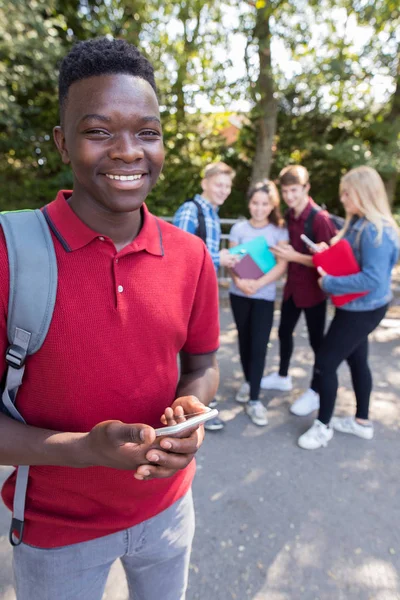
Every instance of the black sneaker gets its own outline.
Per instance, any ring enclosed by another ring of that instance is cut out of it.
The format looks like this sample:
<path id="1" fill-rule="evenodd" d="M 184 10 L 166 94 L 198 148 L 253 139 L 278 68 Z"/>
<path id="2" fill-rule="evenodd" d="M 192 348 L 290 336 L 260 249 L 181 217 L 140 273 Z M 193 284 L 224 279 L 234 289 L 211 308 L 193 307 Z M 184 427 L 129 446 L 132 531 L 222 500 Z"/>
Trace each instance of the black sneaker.
<path id="1" fill-rule="evenodd" d="M 225 423 L 217 416 L 209 420 L 204 423 L 204 426 L 207 431 L 217 431 L 221 430 L 225 427 Z"/>

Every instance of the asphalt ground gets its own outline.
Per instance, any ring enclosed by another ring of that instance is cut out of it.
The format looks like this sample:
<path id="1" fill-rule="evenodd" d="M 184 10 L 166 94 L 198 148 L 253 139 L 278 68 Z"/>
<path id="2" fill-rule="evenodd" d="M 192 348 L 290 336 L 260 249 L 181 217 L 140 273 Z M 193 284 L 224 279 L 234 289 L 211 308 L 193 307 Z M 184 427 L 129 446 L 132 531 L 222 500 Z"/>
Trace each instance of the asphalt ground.
<path id="1" fill-rule="evenodd" d="M 371 338 L 370 362 L 374 376 L 371 416 L 375 424 L 375 437 L 371 442 L 337 433 L 327 447 L 314 451 L 301 450 L 296 444 L 297 437 L 311 425 L 313 417 L 293 417 L 288 410 L 290 403 L 308 386 L 312 357 L 303 320 L 298 325 L 291 371 L 294 381 L 293 393 L 263 392 L 261 398 L 268 406 L 269 424 L 263 428 L 254 426 L 233 398 L 242 381 L 237 346 L 237 337 L 228 306 L 223 300 L 221 311 L 222 331 L 219 355 L 221 382 L 219 393 L 221 416 L 226 420 L 226 428 L 220 432 L 208 433 L 198 456 L 198 465 L 194 488 L 197 526 L 191 562 L 187 600 L 400 600 L 400 537 L 399 450 L 400 409 L 399 404 L 400 313 L 395 307 Z M 0 600 L 15 600 L 12 584 L 11 550 L 7 540 L 10 513 L 1 505 L 0 513 Z M 354 411 L 354 400 L 347 365 L 340 368 L 340 385 L 336 410 L 339 415 Z M 121 566 L 117 562 L 112 568 L 103 600 L 127 600 L 127 590 Z M 277 326 L 280 316 L 277 311 L 268 354 L 266 372 L 278 368 Z M 10 469 L 0 466 L 0 481 L 4 480 Z"/>

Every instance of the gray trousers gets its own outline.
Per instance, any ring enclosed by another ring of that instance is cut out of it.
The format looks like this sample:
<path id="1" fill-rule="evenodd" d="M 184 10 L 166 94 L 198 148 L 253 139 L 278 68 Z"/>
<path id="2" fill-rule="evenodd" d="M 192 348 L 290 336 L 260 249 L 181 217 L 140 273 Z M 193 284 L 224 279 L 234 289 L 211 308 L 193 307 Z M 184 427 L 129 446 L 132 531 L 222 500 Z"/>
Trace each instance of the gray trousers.
<path id="1" fill-rule="evenodd" d="M 17 600 L 101 600 L 110 568 L 116 559 L 120 558 L 127 577 L 130 600 L 184 600 L 187 586 L 189 561 L 194 530 L 194 510 L 191 490 L 185 496 L 160 514 L 132 528 L 90 541 L 52 549 L 42 549 L 23 544 L 15 548 L 13 558 Z"/>

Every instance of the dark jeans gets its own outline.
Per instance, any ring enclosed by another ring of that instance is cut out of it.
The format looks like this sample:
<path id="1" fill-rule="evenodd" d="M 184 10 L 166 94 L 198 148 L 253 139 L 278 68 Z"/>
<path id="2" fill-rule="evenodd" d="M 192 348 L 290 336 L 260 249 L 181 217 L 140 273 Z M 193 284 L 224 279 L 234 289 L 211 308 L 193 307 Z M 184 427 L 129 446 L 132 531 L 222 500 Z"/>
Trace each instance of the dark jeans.
<path id="1" fill-rule="evenodd" d="M 326 300 L 310 308 L 298 308 L 293 301 L 292 297 L 282 303 L 281 310 L 281 316 L 279 328 L 280 352 L 280 362 L 279 375 L 283 376 L 287 376 L 291 357 L 293 352 L 293 333 L 302 311 L 304 311 L 305 315 L 310 344 L 315 356 L 322 343 L 324 334 L 326 318 Z M 310 387 L 318 393 L 318 386 L 314 370 Z"/>
<path id="2" fill-rule="evenodd" d="M 338 386 L 337 369 L 345 359 L 350 367 L 353 387 L 355 393 L 357 405 L 356 417 L 362 419 L 368 419 L 369 405 L 372 383 L 372 376 L 368 364 L 368 336 L 378 325 L 387 311 L 388 304 L 380 308 L 370 311 L 356 312 L 337 309 L 326 336 L 317 354 L 315 365 L 315 372 L 317 377 L 320 396 L 320 407 L 318 419 L 326 425 L 330 422 L 334 408 Z"/>
<path id="3" fill-rule="evenodd" d="M 259 398 L 260 384 L 263 373 L 268 344 L 273 321 L 274 302 L 270 301 L 239 296 L 234 294 L 230 294 L 230 300 L 234 318 L 238 332 L 240 357 L 243 370 L 246 381 L 250 383 L 250 400 L 256 400 Z"/>

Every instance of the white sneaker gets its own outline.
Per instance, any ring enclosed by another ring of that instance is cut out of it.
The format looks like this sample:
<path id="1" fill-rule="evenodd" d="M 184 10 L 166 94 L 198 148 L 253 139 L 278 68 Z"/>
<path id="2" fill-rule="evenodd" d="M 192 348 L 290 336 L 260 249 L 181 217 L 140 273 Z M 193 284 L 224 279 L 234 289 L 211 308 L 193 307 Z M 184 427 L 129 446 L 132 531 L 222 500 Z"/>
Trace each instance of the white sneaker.
<path id="1" fill-rule="evenodd" d="M 244 403 L 248 402 L 249 398 L 250 390 L 250 384 L 247 382 L 242 383 L 242 384 L 235 397 L 235 400 L 240 403 Z"/>
<path id="2" fill-rule="evenodd" d="M 316 419 L 313 424 L 311 428 L 301 436 L 298 440 L 298 444 L 301 448 L 310 450 L 315 449 L 322 447 L 326 447 L 328 443 L 332 438 L 334 433 L 332 428 L 328 427 L 317 419 Z"/>
<path id="3" fill-rule="evenodd" d="M 261 388 L 266 390 L 270 390 L 291 391 L 293 386 L 292 385 L 292 380 L 290 376 L 281 376 L 276 372 L 275 372 L 261 378 Z"/>
<path id="4" fill-rule="evenodd" d="M 318 409 L 320 405 L 320 399 L 319 394 L 310 388 L 309 388 L 292 404 L 289 410 L 293 414 L 297 416 L 305 416 Z"/>
<path id="5" fill-rule="evenodd" d="M 333 417 L 331 421 L 331 425 L 335 430 L 343 433 L 347 433 L 352 434 L 364 439 L 371 440 L 374 435 L 374 429 L 372 424 L 366 425 L 362 425 L 358 423 L 354 417 Z"/>
<path id="6" fill-rule="evenodd" d="M 267 410 L 261 402 L 257 400 L 257 402 L 246 404 L 245 409 L 246 414 L 249 416 L 253 423 L 259 426 L 266 426 L 268 423 Z"/>

